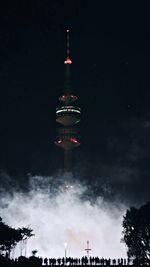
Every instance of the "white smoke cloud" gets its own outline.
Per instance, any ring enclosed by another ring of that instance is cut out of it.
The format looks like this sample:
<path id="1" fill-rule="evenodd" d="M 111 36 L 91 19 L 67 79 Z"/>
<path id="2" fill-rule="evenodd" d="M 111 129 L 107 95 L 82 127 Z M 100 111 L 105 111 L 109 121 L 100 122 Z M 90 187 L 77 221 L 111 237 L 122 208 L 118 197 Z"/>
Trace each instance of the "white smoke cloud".
<path id="1" fill-rule="evenodd" d="M 120 204 L 108 203 L 100 197 L 93 203 L 88 200 L 84 200 L 83 196 L 85 189 L 83 186 L 75 184 L 67 189 L 63 188 L 53 192 L 53 188 L 50 184 L 51 179 L 43 177 L 32 177 L 32 188 L 28 194 L 17 192 L 10 197 L 3 198 L 3 204 L 0 208 L 0 215 L 4 220 L 8 224 L 15 227 L 30 226 L 34 231 L 35 236 L 30 238 L 27 243 L 27 256 L 31 255 L 32 250 L 37 249 L 40 256 L 45 257 L 64 257 L 64 243 L 67 242 L 67 256 L 78 257 L 86 255 L 85 249 L 87 240 L 90 240 L 91 251 L 89 255 L 110 258 L 126 257 L 126 249 L 124 244 L 120 243 L 122 227 L 123 214 L 125 213 L 126 207 Z M 18 245 L 15 251 L 14 256 L 20 255 L 20 247 Z"/>

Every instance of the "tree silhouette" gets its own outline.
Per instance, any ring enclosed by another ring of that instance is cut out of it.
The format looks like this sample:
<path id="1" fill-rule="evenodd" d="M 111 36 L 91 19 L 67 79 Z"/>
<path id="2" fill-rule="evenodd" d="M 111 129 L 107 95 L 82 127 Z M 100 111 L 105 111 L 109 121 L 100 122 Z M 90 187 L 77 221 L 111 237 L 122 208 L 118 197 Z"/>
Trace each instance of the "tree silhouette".
<path id="1" fill-rule="evenodd" d="M 32 233 L 33 230 L 27 227 L 27 228 L 24 227 L 16 229 L 9 226 L 3 222 L 1 216 L 0 219 L 0 250 L 3 254 L 3 252 L 8 253 L 9 256 L 10 254 L 11 249 L 15 247 L 19 241 L 25 240 L 34 235 Z"/>
<path id="2" fill-rule="evenodd" d="M 128 256 L 129 258 L 133 257 L 137 263 L 143 263 L 141 264 L 150 263 L 150 202 L 149 202 L 142 206 L 138 209 L 134 207 L 131 207 L 131 208 L 127 210 L 126 214 L 123 218 L 123 230 L 122 232 L 123 236 L 122 240 L 124 241 L 127 246 L 128 250 Z"/>

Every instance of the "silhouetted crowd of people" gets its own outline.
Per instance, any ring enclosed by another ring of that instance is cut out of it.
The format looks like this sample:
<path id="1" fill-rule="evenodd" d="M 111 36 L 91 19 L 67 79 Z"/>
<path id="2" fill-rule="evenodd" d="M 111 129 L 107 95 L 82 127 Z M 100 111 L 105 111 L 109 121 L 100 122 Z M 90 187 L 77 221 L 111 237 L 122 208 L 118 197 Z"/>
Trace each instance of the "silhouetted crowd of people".
<path id="1" fill-rule="evenodd" d="M 75 258 L 67 257 L 66 259 L 64 258 L 56 258 L 58 259 L 52 258 L 45 258 L 44 261 L 44 265 L 103 265 L 107 266 L 114 265 L 127 265 L 127 263 L 129 264 L 126 259 L 120 258 L 122 259 L 107 259 L 96 257 L 89 257 L 89 259 L 86 257 L 79 258 Z"/>
<path id="2" fill-rule="evenodd" d="M 40 257 L 32 256 L 28 258 L 21 256 L 18 258 L 14 259 L 10 259 L 0 256 L 0 265 L 1 267 L 6 266 L 30 266 L 34 267 L 35 266 L 63 266 L 65 265 L 70 266 L 68 265 L 77 266 L 93 265 L 110 266 L 115 266 L 115 265 L 119 266 L 130 265 L 131 263 L 129 260 L 121 258 L 122 259 L 108 259 L 96 257 L 89 257 L 89 260 L 86 256 L 81 258 L 74 258 L 70 257 L 62 258 L 44 258 Z"/>

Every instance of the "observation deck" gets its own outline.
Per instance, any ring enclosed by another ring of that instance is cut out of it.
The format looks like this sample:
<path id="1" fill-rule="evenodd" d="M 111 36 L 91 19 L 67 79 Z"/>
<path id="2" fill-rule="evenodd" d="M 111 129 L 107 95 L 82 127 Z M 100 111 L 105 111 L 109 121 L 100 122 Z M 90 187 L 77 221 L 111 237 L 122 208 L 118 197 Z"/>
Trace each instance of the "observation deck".
<path id="1" fill-rule="evenodd" d="M 81 109 L 78 107 L 67 105 L 66 105 L 56 108 L 56 121 L 61 124 L 65 126 L 71 126 L 76 124 L 80 122 Z"/>

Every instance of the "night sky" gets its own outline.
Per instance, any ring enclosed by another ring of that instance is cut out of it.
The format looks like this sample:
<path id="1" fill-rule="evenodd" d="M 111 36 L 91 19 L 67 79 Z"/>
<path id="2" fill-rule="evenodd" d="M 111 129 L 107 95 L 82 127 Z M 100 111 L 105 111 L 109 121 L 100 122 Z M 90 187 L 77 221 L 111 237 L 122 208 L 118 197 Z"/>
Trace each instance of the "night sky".
<path id="1" fill-rule="evenodd" d="M 150 107 L 149 103 L 150 95 L 150 23 L 149 8 L 141 2 L 140 4 L 130 1 L 99 1 L 61 0 L 29 1 L 10 1 L 0 4 L 0 113 L 1 126 L 0 131 L 0 154 L 1 184 L 9 182 L 17 183 L 22 186 L 26 183 L 28 174 L 49 176 L 57 173 L 63 166 L 63 152 L 53 144 L 56 133 L 55 109 L 59 103 L 58 96 L 63 92 L 65 78 L 63 61 L 65 57 L 65 47 L 66 43 L 65 29 L 69 26 L 71 30 L 71 57 L 73 62 L 72 67 L 72 90 L 80 99 L 79 103 L 82 109 L 81 134 L 81 146 L 74 151 L 74 170 L 79 180 L 93 187 L 94 194 L 112 195 L 119 194 L 125 201 L 129 199 L 136 202 L 148 200 L 150 191 Z"/>

